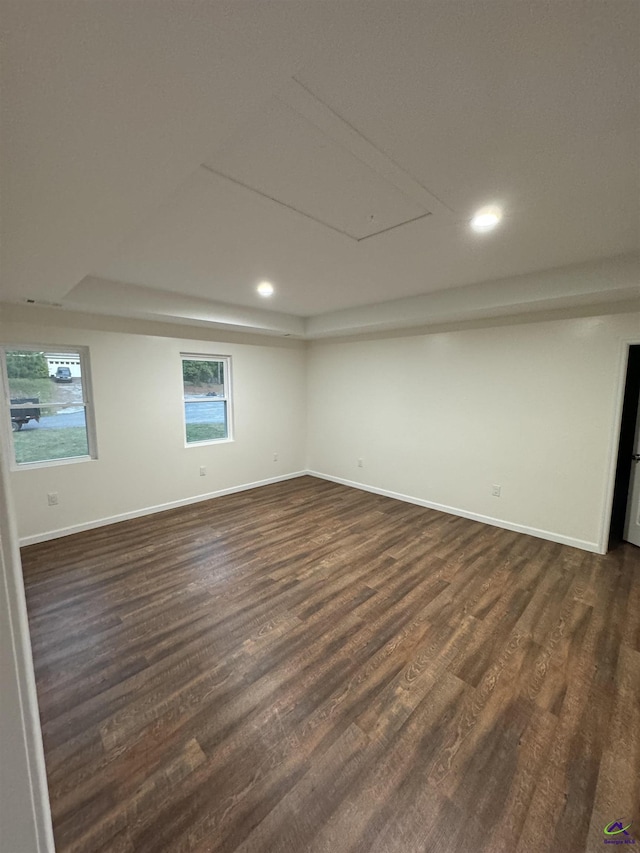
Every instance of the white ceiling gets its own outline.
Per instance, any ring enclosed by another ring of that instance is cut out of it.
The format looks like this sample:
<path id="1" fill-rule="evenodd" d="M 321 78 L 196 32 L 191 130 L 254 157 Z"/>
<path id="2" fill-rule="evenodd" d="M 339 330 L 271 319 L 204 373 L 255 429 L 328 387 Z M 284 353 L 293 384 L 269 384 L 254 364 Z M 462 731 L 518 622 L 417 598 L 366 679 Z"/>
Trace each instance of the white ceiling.
<path id="1" fill-rule="evenodd" d="M 452 3 L 291 0 L 284 2 L 214 2 L 113 0 L 38 2 L 0 2 L 3 26 L 2 77 L 2 227 L 0 297 L 8 302 L 30 298 L 95 312 L 176 318 L 204 324 L 308 336 L 369 329 L 372 315 L 385 327 L 464 315 L 465 305 L 499 291 L 496 313 L 535 302 L 533 273 L 632 254 L 639 250 L 639 115 L 640 5 L 634 0 L 607 3 L 462 0 Z M 599 277 L 550 274 L 559 300 L 629 299 L 635 276 L 624 257 L 624 275 L 617 260 L 597 266 Z M 467 226 L 474 209 L 490 202 L 504 206 L 503 225 L 490 235 L 477 235 Z M 255 294 L 255 284 L 266 277 L 277 290 L 268 304 Z"/>

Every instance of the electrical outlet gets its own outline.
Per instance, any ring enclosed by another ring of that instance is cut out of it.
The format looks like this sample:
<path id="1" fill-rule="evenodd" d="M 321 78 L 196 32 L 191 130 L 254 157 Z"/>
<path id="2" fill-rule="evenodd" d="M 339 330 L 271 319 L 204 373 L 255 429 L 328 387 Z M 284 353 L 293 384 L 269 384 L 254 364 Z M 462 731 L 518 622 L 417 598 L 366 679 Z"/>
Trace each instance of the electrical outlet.
<path id="1" fill-rule="evenodd" d="M 279 456 L 277 452 L 274 452 L 273 455 L 273 460 L 274 462 L 278 462 L 279 458 Z"/>
<path id="2" fill-rule="evenodd" d="M 492 490 L 491 492 L 492 496 L 496 497 L 500 497 L 501 495 L 501 485 L 494 484 L 493 486 L 492 484 Z"/>
<path id="3" fill-rule="evenodd" d="M 47 502 L 49 506 L 53 506 L 58 505 L 59 500 L 59 496 L 57 492 L 47 493 Z"/>
<path id="4" fill-rule="evenodd" d="M 204 466 L 200 466 L 199 473 L 201 477 L 205 476 L 206 474 L 206 467 Z"/>
<path id="5" fill-rule="evenodd" d="M 358 458 L 357 461 L 357 467 L 362 468 L 363 468 L 363 460 L 362 458 Z"/>

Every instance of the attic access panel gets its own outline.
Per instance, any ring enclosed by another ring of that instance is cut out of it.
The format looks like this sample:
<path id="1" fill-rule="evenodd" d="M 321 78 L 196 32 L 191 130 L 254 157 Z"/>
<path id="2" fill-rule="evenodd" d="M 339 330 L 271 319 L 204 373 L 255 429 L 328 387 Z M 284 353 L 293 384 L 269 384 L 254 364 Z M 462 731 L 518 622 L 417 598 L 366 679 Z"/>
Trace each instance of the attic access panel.
<path id="1" fill-rule="evenodd" d="M 341 133 L 344 137 L 342 120 L 334 116 L 328 133 L 280 99 L 274 98 L 260 118 L 244 128 L 243 132 L 206 164 L 206 168 L 322 224 L 359 241 L 430 215 L 430 211 L 425 204 L 408 194 L 334 138 Z M 384 155 L 362 140 L 381 159 Z M 425 192 L 420 186 L 418 195 Z"/>

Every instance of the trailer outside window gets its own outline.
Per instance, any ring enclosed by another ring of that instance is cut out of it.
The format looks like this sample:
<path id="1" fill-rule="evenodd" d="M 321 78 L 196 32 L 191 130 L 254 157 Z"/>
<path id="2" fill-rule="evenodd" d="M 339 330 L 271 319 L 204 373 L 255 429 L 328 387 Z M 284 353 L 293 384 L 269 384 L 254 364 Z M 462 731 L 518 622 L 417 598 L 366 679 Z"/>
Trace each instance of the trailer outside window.
<path id="1" fill-rule="evenodd" d="M 2 419 L 5 432 L 10 433 L 15 468 L 34 467 L 96 458 L 93 411 L 89 393 L 89 356 L 86 348 L 74 347 L 68 351 L 56 346 L 56 355 L 63 357 L 53 360 L 45 348 L 35 345 L 5 346 L 0 349 L 4 410 Z M 52 374 L 51 366 L 58 363 L 73 365 L 73 370 L 69 367 L 61 367 Z"/>

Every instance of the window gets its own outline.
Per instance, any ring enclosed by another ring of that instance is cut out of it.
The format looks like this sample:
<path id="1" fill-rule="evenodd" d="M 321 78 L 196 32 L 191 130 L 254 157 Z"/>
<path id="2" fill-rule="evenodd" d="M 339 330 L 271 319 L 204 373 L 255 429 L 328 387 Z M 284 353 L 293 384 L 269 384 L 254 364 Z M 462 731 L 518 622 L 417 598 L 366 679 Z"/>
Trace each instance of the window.
<path id="1" fill-rule="evenodd" d="M 69 359 L 70 366 L 61 366 L 51 370 L 54 364 L 65 364 L 60 359 L 55 360 L 39 346 L 5 347 L 0 348 L 3 394 L 5 407 L 4 428 L 11 436 L 15 463 L 18 467 L 95 458 L 93 418 L 88 392 L 89 387 L 88 352 L 78 347 L 62 354 L 58 346 L 58 355 Z"/>
<path id="2" fill-rule="evenodd" d="M 187 444 L 227 440 L 231 439 L 230 394 L 230 358 L 221 356 L 207 356 L 182 354 L 183 397 L 185 421 L 185 435 Z"/>

